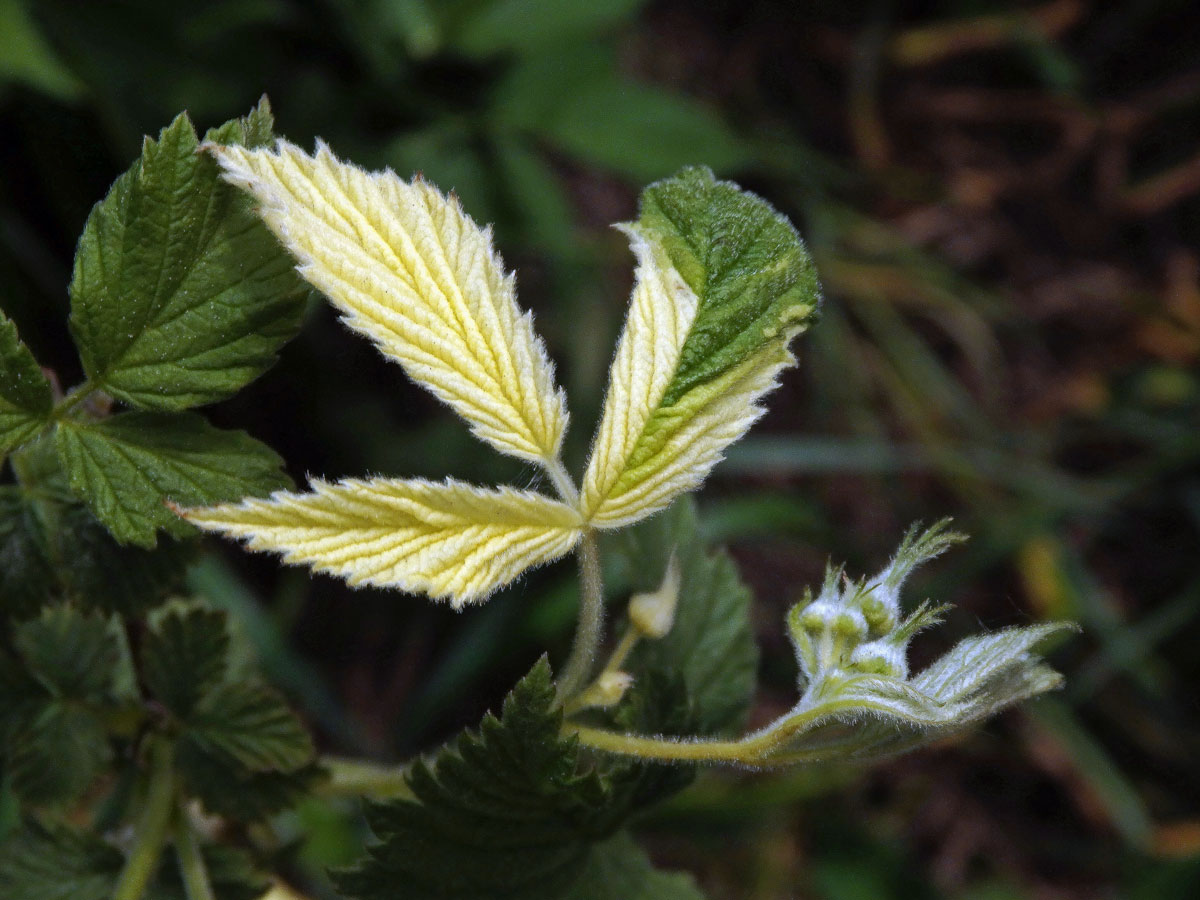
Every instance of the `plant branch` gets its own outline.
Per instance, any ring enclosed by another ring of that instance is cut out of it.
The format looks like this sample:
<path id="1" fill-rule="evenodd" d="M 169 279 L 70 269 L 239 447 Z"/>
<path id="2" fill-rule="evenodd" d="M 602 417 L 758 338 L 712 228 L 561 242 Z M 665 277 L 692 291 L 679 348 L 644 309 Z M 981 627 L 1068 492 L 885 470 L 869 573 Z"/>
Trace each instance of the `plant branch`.
<path id="1" fill-rule="evenodd" d="M 176 807 L 174 837 L 175 848 L 182 880 L 188 900 L 217 900 L 213 890 L 195 832 L 186 810 L 181 802 Z"/>
<path id="2" fill-rule="evenodd" d="M 58 421 L 74 408 L 85 400 L 98 390 L 98 386 L 87 380 L 75 389 L 55 406 L 51 413 L 52 420 Z"/>
<path id="3" fill-rule="evenodd" d="M 579 692 L 587 682 L 602 634 L 604 606 L 603 593 L 603 579 L 599 556 L 598 540 L 594 530 L 587 528 L 584 533 L 578 552 L 581 586 L 580 611 L 573 646 L 558 684 L 557 702 L 561 704 Z"/>
<path id="4" fill-rule="evenodd" d="M 174 745 L 163 738 L 153 738 L 149 749 L 150 767 L 145 798 L 141 812 L 135 827 L 134 842 L 118 880 L 112 900 L 140 900 L 156 871 L 167 837 L 175 802 Z"/>
<path id="5" fill-rule="evenodd" d="M 853 709 L 860 709 L 870 706 L 859 700 L 845 701 L 834 700 L 817 704 L 801 711 L 793 710 L 762 729 L 735 740 L 720 740 L 685 738 L 663 738 L 625 734 L 566 721 L 562 731 L 576 735 L 584 746 L 622 755 L 662 761 L 732 763 L 751 766 L 772 767 L 787 763 L 820 761 L 840 754 L 845 749 L 834 745 L 798 748 L 791 751 L 781 750 L 799 735 L 821 721 Z"/>
<path id="6" fill-rule="evenodd" d="M 317 792 L 326 796 L 370 796 L 376 798 L 400 798 L 413 799 L 414 795 L 406 779 L 411 763 L 399 766 L 388 766 L 360 760 L 337 757 L 323 757 L 320 761 L 321 766 L 329 772 L 330 778 L 316 788 Z"/>

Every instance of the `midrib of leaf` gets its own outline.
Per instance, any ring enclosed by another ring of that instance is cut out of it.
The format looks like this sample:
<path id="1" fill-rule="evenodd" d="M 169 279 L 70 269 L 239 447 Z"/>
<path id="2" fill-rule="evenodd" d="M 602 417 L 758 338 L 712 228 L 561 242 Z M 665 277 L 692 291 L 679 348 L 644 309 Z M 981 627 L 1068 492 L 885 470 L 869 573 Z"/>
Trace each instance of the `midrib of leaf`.
<path id="1" fill-rule="evenodd" d="M 137 469 L 141 467 L 131 452 L 129 443 L 114 437 L 110 434 L 101 434 L 102 439 L 133 468 Z M 186 451 L 182 451 L 188 467 L 199 470 L 204 473 L 222 476 L 226 473 L 215 467 L 198 462 Z M 183 471 L 178 471 L 174 466 L 170 469 L 182 480 L 186 482 L 192 487 L 202 492 L 203 488 L 202 484 Z M 157 455 L 154 448 L 144 448 L 143 452 L 149 455 Z M 92 459 L 97 470 L 103 469 L 93 456 Z M 72 424 L 72 426 L 86 429 L 87 425 Z M 156 481 L 152 478 L 148 478 L 152 482 Z M 84 446 L 83 442 L 79 443 Z"/>
<path id="2" fill-rule="evenodd" d="M 160 241 L 160 254 L 155 289 L 152 295 L 146 318 L 139 333 L 144 335 L 158 310 L 167 308 L 171 299 L 178 290 L 186 272 L 194 265 L 196 257 L 192 256 L 191 265 L 182 266 L 179 279 L 174 289 L 160 303 L 159 298 L 164 296 L 164 287 L 169 279 L 168 261 L 171 255 L 177 227 L 182 236 L 187 236 L 186 217 L 177 218 L 170 215 L 171 208 L 177 204 L 185 207 L 187 198 L 179 196 L 179 178 L 186 169 L 186 164 L 179 166 L 177 150 L 179 142 L 177 137 L 167 149 L 167 139 L 165 135 L 158 144 L 158 152 L 166 156 L 169 152 L 173 163 L 168 179 L 168 189 L 163 192 L 170 200 L 164 205 L 154 202 L 153 207 L 164 206 L 155 210 L 160 218 L 166 219 L 165 239 Z M 134 209 L 134 220 L 140 212 L 148 221 L 151 217 L 139 209 Z M 191 128 L 179 128 L 179 135 L 189 132 Z M 181 247 L 180 257 L 186 257 L 186 249 Z M 124 234 L 128 240 L 129 232 L 127 228 Z M 142 207 L 145 203 L 139 203 L 137 207 Z M 144 197 L 149 200 L 148 192 Z"/>
<path id="3" fill-rule="evenodd" d="M 486 394 L 498 391 L 511 408 L 520 410 L 531 433 L 537 433 L 545 428 L 543 423 L 531 423 L 524 416 L 524 397 L 514 398 L 501 375 L 501 366 L 496 347 L 484 337 L 469 309 L 457 283 L 452 279 L 437 276 L 408 233 L 402 231 L 399 236 L 410 249 L 415 264 L 428 279 L 438 287 L 438 295 L 446 315 L 455 322 L 457 332 L 464 340 L 465 345 L 478 353 L 479 348 L 485 348 L 492 364 L 490 371 L 491 384 L 481 384 L 467 372 L 469 382 Z M 356 238 L 362 237 L 357 221 L 367 228 L 393 262 L 396 269 L 403 272 L 414 291 L 419 282 L 415 271 L 407 265 L 372 221 L 358 210 L 353 198 L 347 195 L 339 179 L 333 178 L 333 182 L 345 205 L 330 205 Z M 490 302 L 482 302 L 481 313 L 490 317 L 501 332 L 499 313 Z M 440 219 L 422 196 L 424 213 L 437 233 Z M 442 265 L 447 269 L 453 268 L 443 243 L 439 240 L 436 249 Z M 319 196 L 323 191 L 307 171 L 301 170 L 300 175 Z M 519 371 L 505 341 L 504 346 L 505 360 L 515 371 Z M 354 220 L 348 217 L 344 209 L 356 215 Z M 519 393 L 521 385 L 518 377 L 515 381 Z M 536 424 L 543 428 L 532 428 Z"/>
<path id="4" fill-rule="evenodd" d="M 163 304 L 158 311 L 161 317 L 151 319 L 147 324 L 146 329 L 159 328 L 172 323 L 198 307 L 210 303 L 219 303 L 223 297 L 238 290 L 241 285 L 232 283 L 219 293 L 210 295 L 198 294 L 194 303 L 183 305 L 174 305 L 169 301 Z M 186 286 L 204 252 L 211 247 L 207 245 L 197 253 L 196 258 L 188 268 L 171 297 L 173 300 Z M 275 263 L 275 260 L 267 259 L 256 268 L 243 275 L 242 281 L 250 280 Z M 257 226 L 251 220 L 244 231 L 235 235 L 230 235 L 227 241 L 210 245 L 218 248 L 224 244 L 232 244 L 243 235 Z M 132 366 L 123 363 L 121 367 L 123 371 L 132 371 L 140 367 L 161 365 L 161 362 L 149 362 Z M 136 338 L 122 353 L 126 354 L 144 340 L 144 333 Z M 223 348 L 219 347 L 211 348 L 218 351 Z"/>
<path id="5" fill-rule="evenodd" d="M 179 255 L 188 260 L 180 266 L 174 286 L 167 289 L 172 269 L 168 266 L 175 229 L 179 227 L 182 234 L 187 235 L 186 217 L 177 218 L 170 216 L 170 204 L 164 210 L 168 221 L 166 238 L 160 243 L 161 251 L 157 268 L 157 282 L 141 326 L 108 361 L 107 369 L 124 368 L 123 360 L 145 340 L 148 332 L 171 322 L 212 298 L 198 295 L 194 303 L 174 308 L 174 301 L 191 277 L 219 230 L 217 227 L 208 228 L 220 184 L 215 178 L 207 192 L 204 216 L 198 229 L 199 237 L 191 251 Z M 129 223 L 145 213 L 130 202 L 126 202 L 122 229 L 122 254 L 133 258 L 138 248 L 130 245 Z M 180 174 L 178 166 L 171 166 L 172 188 L 170 192 L 173 206 L 179 198 L 174 186 Z M 119 281 L 123 289 L 129 290 L 126 280 L 127 269 L 122 269 Z M 102 375 L 97 386 L 104 387 Z M 137 207 L 144 207 L 144 200 Z M 187 181 L 195 182 L 195 176 Z"/>

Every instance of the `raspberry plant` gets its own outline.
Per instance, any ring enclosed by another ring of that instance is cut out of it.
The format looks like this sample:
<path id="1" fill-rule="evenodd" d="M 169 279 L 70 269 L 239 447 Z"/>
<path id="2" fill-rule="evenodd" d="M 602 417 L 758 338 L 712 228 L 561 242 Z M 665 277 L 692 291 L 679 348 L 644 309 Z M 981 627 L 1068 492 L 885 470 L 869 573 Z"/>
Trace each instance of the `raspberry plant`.
<path id="1" fill-rule="evenodd" d="M 942 611 L 924 604 L 905 614 L 899 593 L 910 572 L 961 539 L 943 523 L 911 530 L 879 574 L 855 580 L 831 566 L 818 593 L 805 592 L 786 618 L 799 669 L 799 701 L 772 724 L 741 736 L 758 660 L 748 624 L 749 596 L 728 556 L 704 547 L 688 496 L 752 424 L 820 305 L 816 273 L 794 228 L 762 199 L 695 167 L 647 188 L 625 232 L 637 262 L 633 294 L 587 468 L 577 482 L 560 458 L 569 412 L 548 355 L 489 235 L 432 184 L 350 166 L 321 144 L 313 156 L 273 136 L 266 102 L 199 139 L 185 115 L 172 122 L 93 210 L 79 243 L 71 289 L 71 329 L 87 379 L 63 395 L 19 340 L 12 322 L 0 319 L 0 441 L 13 481 L 0 487 L 0 768 L 21 815 L 0 846 L 0 894 L 22 900 L 260 897 L 274 875 L 251 830 L 314 789 L 345 784 L 354 765 L 318 758 L 307 730 L 282 697 L 242 661 L 225 613 L 180 592 L 197 526 L 358 584 L 424 595 L 465 609 L 534 567 L 576 555 L 582 594 L 574 647 L 558 672 L 544 657 L 479 726 L 386 777 L 394 796 L 366 807 L 377 841 L 359 864 L 334 876 L 347 898 L 699 898 L 689 877 L 656 871 L 624 828 L 634 813 L 686 787 L 696 762 L 760 768 L 887 757 L 961 729 L 1060 682 L 1035 651 L 1064 624 L 1010 629 L 967 639 L 922 672 L 909 672 L 907 644 Z M 312 481 L 305 492 L 291 491 L 278 456 L 246 434 L 217 429 L 193 409 L 229 396 L 265 370 L 297 328 L 310 287 L 327 297 L 348 325 L 463 418 L 481 441 L 540 470 L 551 491 L 386 477 Z M 628 602 L 610 649 L 603 653 L 606 595 Z"/>

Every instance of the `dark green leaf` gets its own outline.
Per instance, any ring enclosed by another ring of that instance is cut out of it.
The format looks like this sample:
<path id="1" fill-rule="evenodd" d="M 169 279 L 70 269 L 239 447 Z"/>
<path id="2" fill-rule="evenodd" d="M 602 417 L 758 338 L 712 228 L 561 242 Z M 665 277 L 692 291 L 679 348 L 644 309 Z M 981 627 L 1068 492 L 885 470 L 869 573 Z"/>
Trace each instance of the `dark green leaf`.
<path id="1" fill-rule="evenodd" d="M 77 799 L 89 786 L 109 758 L 109 748 L 104 728 L 94 714 L 70 701 L 54 701 L 45 704 L 25 725 L 10 733 L 5 755 L 7 773 L 14 791 L 24 802 L 36 805 L 69 803 Z"/>
<path id="2" fill-rule="evenodd" d="M 115 882 L 124 860 L 120 852 L 91 833 L 62 826 L 46 826 L 29 819 L 19 829 L 0 844 L 0 895 L 7 900 L 107 900 L 111 897 Z"/>
<path id="3" fill-rule="evenodd" d="M 1 486 L 0 491 L 0 613 L 22 618 L 35 613 L 51 594 L 56 581 L 56 571 L 46 551 L 44 530 L 24 492 L 16 486 Z"/>
<path id="4" fill-rule="evenodd" d="M 204 141 L 222 144 L 235 144 L 253 148 L 265 146 L 273 141 L 274 118 L 268 98 L 264 95 L 247 116 L 230 120 L 222 125 L 208 130 L 204 137 Z"/>
<path id="5" fill-rule="evenodd" d="M 183 608 L 175 606 L 164 611 L 152 620 L 141 650 L 143 678 L 149 692 L 180 719 L 186 719 L 203 696 L 217 687 L 226 676 L 229 639 L 225 613 L 200 607 Z"/>
<path id="6" fill-rule="evenodd" d="M 563 2 L 559 0 L 493 0 L 470 18 L 455 37 L 454 46 L 468 55 L 485 56 L 505 51 L 522 52 L 567 40 L 599 36 L 634 18 L 645 0 L 591 0 L 585 3 Z"/>
<path id="7" fill-rule="evenodd" d="M 0 5 L 0 90 L 10 83 L 20 83 L 41 91 L 61 101 L 76 100 L 84 91 L 84 87 L 45 39 L 31 13 L 33 6 L 17 0 L 4 0 Z"/>
<path id="8" fill-rule="evenodd" d="M 536 53 L 514 60 L 497 83 L 493 93 L 489 113 L 505 131 L 516 130 L 537 132 L 547 122 L 558 115 L 562 107 L 574 96 L 588 89 L 594 84 L 611 80 L 618 65 L 613 49 L 606 43 L 584 42 L 549 45 Z"/>
<path id="9" fill-rule="evenodd" d="M 215 161 L 197 151 L 199 142 L 187 115 L 181 115 L 154 140 L 146 139 L 140 160 L 115 183 L 108 196 L 92 210 L 79 243 L 71 289 L 71 327 L 91 383 L 126 403 L 149 409 L 177 410 L 225 398 L 259 375 L 274 362 L 276 352 L 297 330 L 306 292 L 289 259 L 237 190 L 221 181 Z M 212 133 L 217 138 L 263 144 L 269 131 L 270 110 L 263 106 L 244 121 L 228 123 Z"/>
<path id="10" fill-rule="evenodd" d="M 717 181 L 709 169 L 696 166 L 646 188 L 640 197 L 638 225 L 662 242 L 672 263 L 700 299 L 699 311 L 682 349 L 676 373 L 662 400 L 662 407 L 670 407 L 691 390 L 710 381 L 743 362 L 766 343 L 789 329 L 810 324 L 819 303 L 820 292 L 812 262 L 795 228 L 764 200 L 730 182 Z"/>
<path id="11" fill-rule="evenodd" d="M 579 252 L 580 244 L 577 238 L 573 210 L 561 180 L 541 155 L 523 141 L 496 139 L 493 148 L 502 183 L 512 208 L 516 211 L 523 243 L 530 248 L 543 251 L 550 250 L 556 259 L 564 260 Z"/>
<path id="12" fill-rule="evenodd" d="M 168 499 L 184 506 L 204 505 L 252 494 L 261 495 L 290 484 L 281 471 L 281 459 L 272 451 L 243 432 L 218 430 L 196 414 L 127 413 L 94 423 L 63 421 L 56 430 L 56 444 L 72 488 L 118 540 L 149 547 L 154 545 L 157 527 L 179 534 L 191 530 L 164 504 Z"/>
<path id="13" fill-rule="evenodd" d="M 724 172 L 749 163 L 750 153 L 716 111 L 695 100 L 651 86 L 628 82 L 612 76 L 590 83 L 555 110 L 554 114 L 538 123 L 536 133 L 564 151 L 584 161 L 625 175 L 642 182 L 666 176 L 688 165 L 704 164 Z"/>
<path id="14" fill-rule="evenodd" d="M 31 353 L 19 339 L 14 324 L 0 312 L 0 456 L 37 435 L 47 422 L 53 403 L 51 387 Z"/>
<path id="15" fill-rule="evenodd" d="M 699 720 L 690 698 L 683 673 L 650 669 L 638 672 L 635 682 L 613 714 L 610 724 L 614 730 L 627 733 L 683 737 L 701 732 Z M 613 828 L 619 826 L 633 813 L 666 799 L 689 786 L 695 779 L 696 769 L 689 766 L 670 766 L 617 758 L 605 758 L 601 768 L 610 784 L 613 798 L 609 820 Z"/>
<path id="16" fill-rule="evenodd" d="M 112 693 L 113 679 L 119 656 L 119 645 L 110 620 L 98 614 L 86 614 L 68 604 L 43 608 L 39 617 L 22 623 L 16 627 L 13 638 L 14 645 L 31 673 L 56 697 L 85 701 L 102 701 Z"/>
<path id="17" fill-rule="evenodd" d="M 52 537 L 56 558 L 59 562 L 58 576 L 61 596 L 75 601 L 89 608 L 136 617 L 181 588 L 186 567 L 197 547 L 194 541 L 162 537 L 153 551 L 130 545 L 121 545 L 84 505 L 70 502 L 59 507 L 56 529 Z"/>
<path id="18" fill-rule="evenodd" d="M 608 803 L 607 792 L 598 777 L 577 775 L 578 747 L 558 735 L 562 715 L 553 708 L 554 690 L 549 667 L 543 659 L 506 699 L 500 719 L 488 714 L 477 731 L 463 733 L 429 764 L 418 762 L 410 773 L 410 785 L 417 799 L 371 805 L 367 819 L 381 842 L 369 849 L 369 857 L 354 870 L 337 874 L 336 881 L 343 893 L 364 900 L 443 898 L 494 898 L 550 900 L 569 888 L 587 864 L 595 819 Z"/>
<path id="19" fill-rule="evenodd" d="M 704 900 L 704 895 L 698 888 L 690 875 L 657 871 L 644 852 L 625 831 L 595 846 L 588 864 L 577 882 L 565 896 L 565 900 Z"/>
<path id="20" fill-rule="evenodd" d="M 710 553 L 699 533 L 694 503 L 686 496 L 665 512 L 614 536 L 607 545 L 618 577 L 611 587 L 622 593 L 657 590 L 672 552 L 677 553 L 681 574 L 679 602 L 672 630 L 662 639 L 641 641 L 628 666 L 633 673 L 650 672 L 681 673 L 693 706 L 698 735 L 733 729 L 744 720 L 754 689 L 758 654 L 749 622 L 750 592 L 740 581 L 734 562 L 722 551 Z"/>
<path id="21" fill-rule="evenodd" d="M 27 617 L 49 600 L 74 602 L 86 608 L 135 615 L 152 606 L 180 587 L 185 567 L 195 543 L 164 538 L 154 551 L 118 544 L 87 508 L 69 496 L 64 500 L 45 491 L 28 492 L 13 486 L 0 487 L 0 611 L 19 618 Z"/>
<path id="22" fill-rule="evenodd" d="M 5 651 L 0 650 L 0 756 L 4 751 L 10 738 L 17 731 L 28 726 L 50 699 L 48 692 L 28 671 L 22 661 Z"/>
<path id="23" fill-rule="evenodd" d="M 177 767 L 186 793 L 200 801 L 208 813 L 237 821 L 248 822 L 262 820 L 294 806 L 325 778 L 324 770 L 314 764 L 289 772 L 250 772 L 224 758 L 206 753 L 193 743 L 187 742 L 180 750 Z"/>
<path id="24" fill-rule="evenodd" d="M 309 734 L 278 692 L 257 682 L 224 683 L 205 694 L 195 706 L 187 720 L 183 742 L 205 755 L 251 772 L 294 771 L 310 763 L 314 752 Z"/>

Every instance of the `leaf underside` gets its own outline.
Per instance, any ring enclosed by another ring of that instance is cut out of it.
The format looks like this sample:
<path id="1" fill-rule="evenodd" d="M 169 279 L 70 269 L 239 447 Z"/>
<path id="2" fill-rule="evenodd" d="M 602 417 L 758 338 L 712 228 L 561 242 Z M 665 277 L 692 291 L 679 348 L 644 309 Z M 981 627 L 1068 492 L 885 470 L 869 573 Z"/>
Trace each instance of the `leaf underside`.
<path id="1" fill-rule="evenodd" d="M 308 494 L 280 493 L 268 499 L 187 511 L 187 519 L 200 527 L 247 540 L 251 549 L 281 552 L 288 563 L 303 564 L 347 579 L 351 584 L 390 587 L 449 599 L 454 606 L 481 600 L 531 567 L 559 558 L 571 550 L 580 539 L 582 524 L 577 513 L 567 505 L 538 493 L 507 488 L 485 490 L 452 480 L 441 483 L 383 478 L 336 483 L 314 482 Z"/>
<path id="2" fill-rule="evenodd" d="M 742 436 L 763 411 L 758 401 L 775 385 L 778 373 L 794 361 L 787 344 L 813 320 L 820 296 L 814 270 L 801 240 L 789 222 L 762 199 L 727 182 L 716 181 L 708 169 L 693 168 L 646 188 L 641 198 L 639 219 L 625 228 L 638 261 L 633 299 L 612 367 L 603 414 L 583 484 L 583 509 L 597 526 L 613 528 L 629 524 L 668 506 L 675 497 L 698 486 L 732 443 Z"/>
<path id="3" fill-rule="evenodd" d="M 447 198 L 418 177 L 407 184 L 390 171 L 370 173 L 338 160 L 323 144 L 313 157 L 283 141 L 272 151 L 212 146 L 229 180 L 250 192 L 259 201 L 263 218 L 298 261 L 300 273 L 341 311 L 348 326 L 370 338 L 385 356 L 401 364 L 409 376 L 450 406 L 469 423 L 474 433 L 500 451 L 531 461 L 556 459 L 567 421 L 564 394 L 554 384 L 553 366 L 540 339 L 534 334 L 531 316 L 517 308 L 514 283 L 492 246 L 490 229 L 480 229 L 461 209 L 456 197 Z"/>

